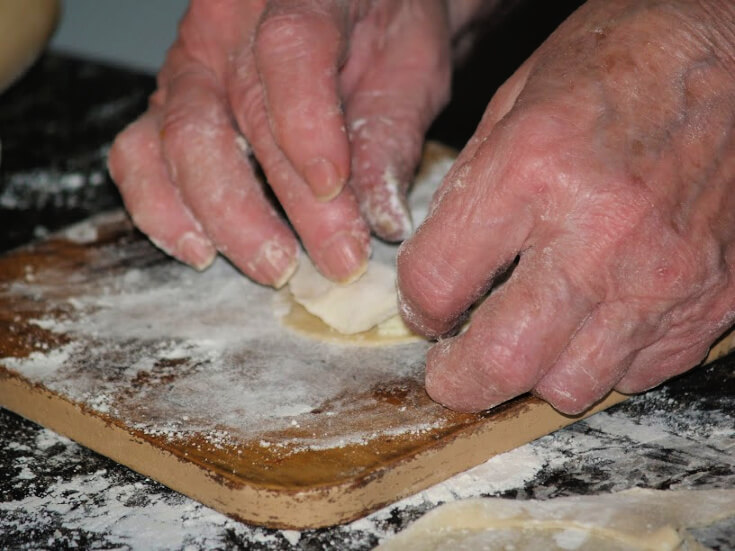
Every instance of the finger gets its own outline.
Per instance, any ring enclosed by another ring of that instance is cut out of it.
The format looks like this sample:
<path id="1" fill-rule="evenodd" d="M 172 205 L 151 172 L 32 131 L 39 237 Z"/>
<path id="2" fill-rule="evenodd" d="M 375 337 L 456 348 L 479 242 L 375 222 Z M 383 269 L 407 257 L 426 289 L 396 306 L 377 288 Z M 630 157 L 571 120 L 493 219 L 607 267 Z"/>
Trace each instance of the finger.
<path id="1" fill-rule="evenodd" d="M 264 106 L 263 92 L 253 67 L 252 57 L 246 51 L 237 62 L 238 69 L 230 80 L 229 95 L 234 114 L 240 127 L 250 140 L 255 155 L 263 169 L 270 185 L 301 239 L 304 246 L 317 267 L 325 276 L 335 281 L 348 282 L 358 277 L 364 272 L 370 252 L 370 235 L 368 227 L 361 217 L 354 195 L 346 188 L 336 197 L 328 202 L 319 201 L 277 145 L 272 135 Z"/>
<path id="2" fill-rule="evenodd" d="M 400 10 L 392 24 L 403 31 L 394 34 L 358 80 L 353 75 L 355 64 L 367 63 L 358 57 L 350 60 L 344 70 L 343 80 L 346 91 L 346 115 L 353 155 L 352 163 L 353 173 L 350 184 L 356 195 L 363 214 L 377 235 L 385 240 L 396 241 L 407 238 L 412 230 L 412 223 L 405 199 L 407 189 L 420 159 L 425 132 L 433 119 L 449 98 L 450 82 L 450 56 L 446 29 L 439 24 L 441 16 L 433 12 L 436 8 L 435 4 L 426 2 L 419 10 Z"/>
<path id="3" fill-rule="evenodd" d="M 130 125 L 117 137 L 110 151 L 108 164 L 110 172 L 118 187 L 128 210 L 136 226 L 143 232 L 162 250 L 180 260 L 200 270 L 204 269 L 214 260 L 216 249 L 182 201 L 170 180 L 162 157 L 157 118 L 153 111 L 149 111 Z"/>
<path id="4" fill-rule="evenodd" d="M 303 246 L 322 274 L 335 281 L 345 283 L 353 282 L 365 272 L 370 254 L 370 230 L 360 216 L 356 200 L 349 190 L 345 189 L 335 198 L 328 202 L 322 202 L 318 200 L 273 143 L 265 144 L 261 142 L 260 147 L 255 148 L 269 182 L 294 227 L 301 238 Z"/>
<path id="5" fill-rule="evenodd" d="M 259 283 L 279 287 L 285 282 L 296 268 L 298 250 L 297 241 L 266 198 L 242 150 L 242 139 L 232 127 L 222 92 L 212 74 L 206 68 L 193 64 L 183 70 L 170 82 L 162 129 L 163 151 L 169 167 L 169 171 L 184 200 L 219 250 L 247 275 Z"/>
<path id="6" fill-rule="evenodd" d="M 427 358 L 426 389 L 432 398 L 453 409 L 463 411 L 478 411 L 492 407 L 533 388 L 560 356 L 575 333 L 594 308 L 594 303 L 577 291 L 563 275 L 549 267 L 549 257 L 529 254 L 532 258 L 522 259 L 511 279 L 490 296 L 475 312 L 467 331 L 459 336 L 439 342 L 429 353 Z"/>
<path id="7" fill-rule="evenodd" d="M 547 401 L 557 409 L 568 414 L 580 413 L 601 399 L 618 383 L 635 359 L 639 351 L 655 338 L 656 328 L 650 324 L 635 322 L 637 315 L 624 305 L 617 303 L 600 305 L 575 335 L 559 359 L 534 389 L 534 393 Z"/>
<path id="8" fill-rule="evenodd" d="M 630 394 L 644 391 L 654 387 L 666 380 L 690 369 L 702 362 L 707 354 L 714 335 L 703 336 L 697 332 L 692 332 L 696 338 L 686 337 L 679 337 L 675 335 L 667 336 L 640 352 L 632 363 L 627 372 L 616 385 L 616 389 L 621 392 Z"/>
<path id="9" fill-rule="evenodd" d="M 519 177 L 515 172 L 510 142 L 494 131 L 492 136 L 477 149 L 475 155 L 461 154 L 433 200 L 432 211 L 413 237 L 400 248 L 397 263 L 400 306 L 404 321 L 415 330 L 427 336 L 443 336 L 455 327 L 461 314 L 487 290 L 495 277 L 506 269 L 527 245 L 533 224 L 533 218 L 526 200 L 512 192 L 512 186 L 501 185 Z"/>
<path id="10" fill-rule="evenodd" d="M 625 393 L 641 392 L 653 387 L 674 376 L 684 372 L 700 364 L 709 354 L 711 345 L 727 331 L 732 328 L 735 315 L 732 306 L 735 302 L 735 288 L 719 286 L 719 289 L 710 287 L 707 293 L 694 294 L 688 302 L 677 304 L 677 311 L 668 313 L 668 322 L 651 345 L 640 352 L 626 374 L 617 385 L 616 389 Z M 707 301 L 704 296 L 710 296 Z"/>
<path id="11" fill-rule="evenodd" d="M 327 7 L 308 4 L 277 1 L 266 10 L 258 28 L 254 49 L 257 68 L 264 91 L 271 130 L 277 144 L 301 177 L 307 182 L 316 196 L 323 200 L 331 199 L 338 194 L 347 180 L 350 169 L 349 146 L 337 89 L 338 64 L 344 48 L 343 32 L 346 21 L 342 8 L 333 3 Z"/>

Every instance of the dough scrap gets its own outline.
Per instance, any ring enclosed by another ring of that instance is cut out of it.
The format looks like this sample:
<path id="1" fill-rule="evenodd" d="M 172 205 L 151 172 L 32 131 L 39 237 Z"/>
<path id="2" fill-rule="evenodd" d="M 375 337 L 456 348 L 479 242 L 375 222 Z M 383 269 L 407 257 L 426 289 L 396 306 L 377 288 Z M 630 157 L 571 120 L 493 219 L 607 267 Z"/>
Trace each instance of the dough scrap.
<path id="1" fill-rule="evenodd" d="M 686 532 L 686 528 L 704 526 L 735 515 L 735 490 L 692 490 L 670 491 L 636 489 L 613 494 L 569 497 L 541 501 L 533 500 L 525 501 L 496 498 L 463 500 L 443 505 L 428 513 L 404 531 L 377 548 L 382 551 L 497 550 L 509 549 L 526 550 L 587 550 L 600 551 L 702 549 Z"/>

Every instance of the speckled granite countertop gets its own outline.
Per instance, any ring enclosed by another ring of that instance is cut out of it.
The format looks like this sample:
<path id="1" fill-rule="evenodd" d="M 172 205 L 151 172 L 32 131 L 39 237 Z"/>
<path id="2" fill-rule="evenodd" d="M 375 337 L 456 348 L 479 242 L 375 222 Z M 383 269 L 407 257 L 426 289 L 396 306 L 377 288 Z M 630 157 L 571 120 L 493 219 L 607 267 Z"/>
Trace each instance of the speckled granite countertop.
<path id="1" fill-rule="evenodd" d="M 735 488 L 735 356 L 676 379 L 665 386 L 504 455 L 426 491 L 350 525 L 302 533 L 267 530 L 240 524 L 5 410 L 0 411 L 0 549 L 213 549 L 368 549 L 437 504 L 459 498 L 489 495 L 520 499 L 603 493 L 637 486 L 651 488 Z M 0 169 L 0 250 L 7 250 L 95 212 L 119 206 L 119 198 L 103 167 L 111 137 L 144 108 L 153 79 L 60 56 L 48 56 L 21 82 L 0 98 L 0 139 L 3 148 Z M 716 549 L 735 549 L 735 520 L 730 519 L 698 533 L 702 542 Z"/>

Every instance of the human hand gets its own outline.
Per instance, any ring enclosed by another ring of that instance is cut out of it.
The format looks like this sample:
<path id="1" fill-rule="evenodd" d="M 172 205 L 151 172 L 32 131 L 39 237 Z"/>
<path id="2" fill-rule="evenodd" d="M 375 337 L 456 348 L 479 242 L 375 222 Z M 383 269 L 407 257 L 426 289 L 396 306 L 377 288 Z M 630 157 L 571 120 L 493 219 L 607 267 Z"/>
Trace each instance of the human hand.
<path id="1" fill-rule="evenodd" d="M 398 271 L 402 315 L 409 325 L 425 335 L 441 337 L 457 329 L 464 312 L 487 292 L 495 278 L 520 258 L 511 276 L 475 310 L 466 333 L 439 341 L 428 354 L 426 384 L 431 397 L 452 408 L 467 411 L 483 410 L 529 390 L 568 414 L 581 412 L 614 388 L 626 393 L 643 391 L 701 362 L 713 341 L 735 321 L 735 8 L 728 2 L 655 2 L 590 0 L 564 23 L 494 96 L 477 130 L 436 194 L 430 217 L 399 252 Z"/>
<path id="2" fill-rule="evenodd" d="M 266 197 L 247 154 L 251 149 L 297 235 L 321 272 L 333 280 L 348 281 L 363 272 L 369 253 L 369 228 L 387 240 L 401 240 L 412 230 L 404 194 L 419 158 L 425 130 L 449 96 L 451 34 L 465 21 L 478 0 L 461 0 L 448 7 L 443 0 L 351 0 L 346 2 L 334 0 L 193 0 L 158 78 L 158 88 L 146 113 L 118 136 L 110 152 L 109 168 L 136 225 L 166 252 L 202 270 L 219 250 L 254 281 L 278 287 L 290 277 L 297 263 L 297 238 Z"/>

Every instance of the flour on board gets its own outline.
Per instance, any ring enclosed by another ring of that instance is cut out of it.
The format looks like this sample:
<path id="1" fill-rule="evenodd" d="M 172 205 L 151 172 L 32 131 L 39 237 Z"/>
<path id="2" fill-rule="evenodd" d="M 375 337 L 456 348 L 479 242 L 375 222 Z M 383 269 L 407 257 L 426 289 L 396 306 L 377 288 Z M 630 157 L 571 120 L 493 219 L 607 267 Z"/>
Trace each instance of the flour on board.
<path id="1" fill-rule="evenodd" d="M 39 329 L 63 340 L 56 348 L 34 350 L 25 358 L 0 358 L 0 364 L 96 412 L 125 420 L 133 429 L 174 440 L 200 435 L 213 445 L 230 446 L 244 439 L 282 445 L 279 436 L 287 432 L 289 450 L 365 445 L 380 435 L 420 434 L 440 428 L 444 421 L 421 410 L 401 412 L 400 421 L 382 414 L 385 403 L 371 393 L 387 381 L 402 381 L 419 390 L 423 380 L 423 362 L 428 343 L 417 342 L 381 349 L 363 349 L 320 343 L 286 332 L 272 313 L 272 290 L 252 283 L 221 258 L 202 274 L 167 259 L 143 240 L 124 247 L 95 245 L 96 265 L 116 267 L 108 271 L 74 271 L 59 282 L 55 273 L 33 266 L 33 280 L 17 280 L 0 292 L 30 297 L 44 308 L 32 322 Z M 97 229 L 88 220 L 58 235 L 79 247 L 87 247 L 87 239 L 104 235 L 103 225 L 122 222 L 120 213 L 96 218 Z M 426 187 L 436 187 L 452 160 L 439 161 L 427 178 Z M 348 419 L 352 430 L 345 433 L 335 419 Z M 423 190 L 424 200 L 431 195 Z"/>

